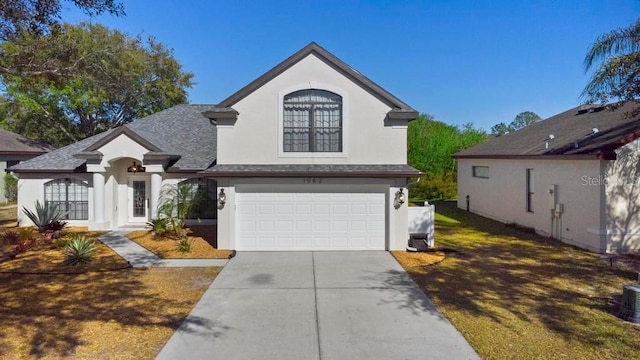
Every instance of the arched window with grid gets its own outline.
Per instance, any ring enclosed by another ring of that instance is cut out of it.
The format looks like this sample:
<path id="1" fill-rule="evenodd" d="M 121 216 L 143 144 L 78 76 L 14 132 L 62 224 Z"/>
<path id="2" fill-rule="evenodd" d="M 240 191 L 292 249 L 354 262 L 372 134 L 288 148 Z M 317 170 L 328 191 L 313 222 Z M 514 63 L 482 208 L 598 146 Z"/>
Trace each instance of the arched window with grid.
<path id="1" fill-rule="evenodd" d="M 297 91 L 284 96 L 283 103 L 283 152 L 342 152 L 343 123 L 342 114 L 342 96 L 329 91 L 316 89 L 306 89 Z"/>
<path id="2" fill-rule="evenodd" d="M 68 178 L 57 179 L 47 182 L 44 187 L 45 193 L 45 203 L 57 205 L 59 210 L 67 213 L 64 219 L 69 220 L 88 220 L 88 186 L 84 181 Z"/>

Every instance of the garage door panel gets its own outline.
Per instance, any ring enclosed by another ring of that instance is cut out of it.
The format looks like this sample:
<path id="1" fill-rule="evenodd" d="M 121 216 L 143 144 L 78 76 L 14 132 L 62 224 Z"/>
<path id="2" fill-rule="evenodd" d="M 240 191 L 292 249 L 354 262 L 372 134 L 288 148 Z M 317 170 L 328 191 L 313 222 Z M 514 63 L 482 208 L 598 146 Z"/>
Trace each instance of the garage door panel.
<path id="1" fill-rule="evenodd" d="M 385 250 L 385 195 L 381 193 L 305 193 L 301 192 L 287 193 L 268 193 L 236 192 L 238 231 L 236 249 L 243 250 Z"/>

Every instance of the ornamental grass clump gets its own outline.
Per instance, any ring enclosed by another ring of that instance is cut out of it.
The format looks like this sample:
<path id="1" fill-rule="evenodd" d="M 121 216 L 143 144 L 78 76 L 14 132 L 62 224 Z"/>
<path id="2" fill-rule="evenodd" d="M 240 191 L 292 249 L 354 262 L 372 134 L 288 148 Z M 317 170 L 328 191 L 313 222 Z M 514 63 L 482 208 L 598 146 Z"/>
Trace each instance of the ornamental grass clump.
<path id="1" fill-rule="evenodd" d="M 66 216 L 67 212 L 63 212 L 59 210 L 57 204 L 45 202 L 43 205 L 39 201 L 35 201 L 35 212 L 23 207 L 23 212 L 38 228 L 38 232 L 43 233 L 49 229 L 47 227 L 53 224 L 60 222 Z"/>
<path id="2" fill-rule="evenodd" d="M 65 263 L 69 265 L 76 265 L 88 263 L 93 260 L 97 249 L 93 241 L 85 236 L 83 235 L 78 235 L 73 237 L 64 250 Z"/>

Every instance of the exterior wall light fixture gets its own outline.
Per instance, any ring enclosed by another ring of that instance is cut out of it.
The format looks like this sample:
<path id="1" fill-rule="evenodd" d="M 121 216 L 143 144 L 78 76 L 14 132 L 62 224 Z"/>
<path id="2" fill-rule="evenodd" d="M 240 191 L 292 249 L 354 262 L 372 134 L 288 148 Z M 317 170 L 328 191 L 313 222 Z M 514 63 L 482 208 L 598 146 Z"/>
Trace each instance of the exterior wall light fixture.
<path id="1" fill-rule="evenodd" d="M 226 195 L 224 191 L 224 189 L 220 189 L 220 191 L 218 195 L 218 203 L 220 206 L 224 206 L 226 202 Z"/>
<path id="2" fill-rule="evenodd" d="M 134 173 L 134 174 L 138 172 L 145 172 L 146 168 L 141 165 L 137 165 L 135 161 L 134 161 L 132 166 L 130 166 L 127 168 L 127 172 Z"/>
<path id="3" fill-rule="evenodd" d="M 406 200 L 405 195 L 403 191 L 403 188 L 400 188 L 395 194 L 394 202 L 394 206 L 396 209 L 400 207 L 401 205 L 405 203 Z"/>

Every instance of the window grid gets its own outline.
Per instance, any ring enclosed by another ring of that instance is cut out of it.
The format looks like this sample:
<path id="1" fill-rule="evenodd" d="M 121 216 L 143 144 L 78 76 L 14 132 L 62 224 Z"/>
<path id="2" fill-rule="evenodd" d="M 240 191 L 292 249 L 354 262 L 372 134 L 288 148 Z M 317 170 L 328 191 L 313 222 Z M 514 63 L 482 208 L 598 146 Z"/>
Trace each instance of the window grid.
<path id="1" fill-rule="evenodd" d="M 88 220 L 88 185 L 81 181 L 67 178 L 68 179 L 58 179 L 45 183 L 45 204 L 57 205 L 60 212 L 67 212 L 64 218 L 66 220 Z"/>
<path id="2" fill-rule="evenodd" d="M 283 120 L 284 125 L 283 136 L 283 148 L 285 152 L 342 152 L 342 99 L 339 95 L 323 90 L 310 89 L 298 91 L 285 96 Z"/>

